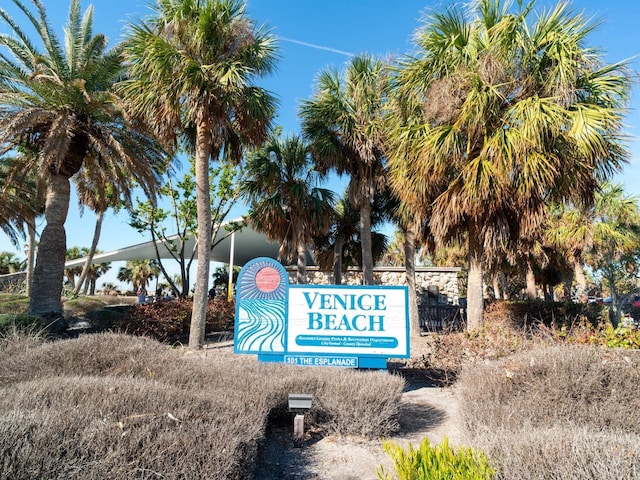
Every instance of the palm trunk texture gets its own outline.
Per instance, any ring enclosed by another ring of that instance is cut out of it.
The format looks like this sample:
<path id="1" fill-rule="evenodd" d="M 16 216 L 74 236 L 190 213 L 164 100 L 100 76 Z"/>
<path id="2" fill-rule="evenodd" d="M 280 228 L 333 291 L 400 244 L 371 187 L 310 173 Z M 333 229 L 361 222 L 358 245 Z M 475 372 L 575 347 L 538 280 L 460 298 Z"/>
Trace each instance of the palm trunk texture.
<path id="1" fill-rule="evenodd" d="M 34 272 L 33 285 L 29 305 L 29 313 L 35 315 L 61 315 L 63 310 L 61 299 L 66 251 L 66 234 L 64 226 L 68 211 L 70 198 L 70 183 L 68 177 L 60 175 L 52 175 L 46 198 L 45 209 L 45 215 L 46 225 L 41 235 Z"/>
<path id="2" fill-rule="evenodd" d="M 364 200 L 360 209 L 360 231 L 361 239 L 363 275 L 364 285 L 374 285 L 373 268 L 372 241 L 371 230 L 371 202 L 368 200 Z"/>
<path id="3" fill-rule="evenodd" d="M 197 231 L 197 255 L 198 259 L 189 338 L 189 349 L 201 349 L 204 344 L 209 275 L 210 271 L 211 239 L 212 230 L 211 219 L 209 171 L 210 145 L 210 126 L 208 121 L 202 119 L 198 122 L 197 129 L 196 152 L 195 158 L 196 182 L 197 217 L 198 222 Z"/>
<path id="4" fill-rule="evenodd" d="M 101 229 L 103 221 L 104 215 L 104 211 L 95 212 L 97 216 L 95 228 L 91 246 L 86 261 L 79 279 L 73 293 L 77 295 L 85 282 L 87 278 L 89 270 L 91 269 L 93 258 L 95 254 L 100 237 L 101 233 Z"/>
<path id="5" fill-rule="evenodd" d="M 409 313 L 410 321 L 410 334 L 412 338 L 419 338 L 421 332 L 418 308 L 415 275 L 415 262 L 416 250 L 415 245 L 416 231 L 411 225 L 405 232 L 404 252 L 405 258 L 406 280 L 408 288 Z"/>
<path id="6" fill-rule="evenodd" d="M 484 307 L 483 290 L 483 270 L 481 257 L 483 252 L 476 237 L 477 228 L 474 226 L 469 229 L 468 283 L 467 288 L 467 328 L 468 332 L 481 330 L 484 326 L 483 311 Z"/>

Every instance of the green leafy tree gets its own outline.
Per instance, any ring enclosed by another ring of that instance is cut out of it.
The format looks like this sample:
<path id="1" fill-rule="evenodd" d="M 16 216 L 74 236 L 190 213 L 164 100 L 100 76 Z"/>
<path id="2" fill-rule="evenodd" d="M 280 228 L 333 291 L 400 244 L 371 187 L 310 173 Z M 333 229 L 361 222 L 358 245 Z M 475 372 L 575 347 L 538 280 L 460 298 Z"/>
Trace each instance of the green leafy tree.
<path id="1" fill-rule="evenodd" d="M 427 16 L 424 25 L 416 34 L 417 54 L 401 61 L 395 82 L 407 113 L 400 117 L 388 135 L 392 145 L 389 161 L 396 193 L 430 209 L 429 228 L 439 244 L 466 237 L 468 251 L 467 314 L 469 330 L 483 328 L 483 272 L 485 264 L 502 253 L 502 245 L 512 237 L 526 238 L 543 224 L 547 204 L 554 199 L 570 197 L 584 204 L 591 203 L 599 182 L 621 167 L 627 158 L 619 134 L 629 86 L 624 64 L 606 65 L 600 52 L 586 46 L 586 39 L 596 26 L 582 14 L 575 14 L 565 2 L 541 12 L 534 11 L 535 1 L 526 4 L 499 0 L 474 0 L 467 8 L 453 5 Z"/>
<path id="2" fill-rule="evenodd" d="M 250 211 L 247 217 L 248 223 L 266 235 L 269 240 L 280 242 L 279 259 L 289 261 L 295 257 L 297 261 L 297 284 L 306 283 L 306 262 L 307 248 L 312 242 L 313 236 L 326 231 L 330 224 L 330 216 L 333 205 L 333 192 L 318 186 L 319 177 L 314 168 L 307 144 L 299 136 L 289 136 L 282 139 L 274 134 L 263 148 L 248 158 L 245 176 L 241 184 L 242 195 L 250 202 Z"/>
<path id="3" fill-rule="evenodd" d="M 190 288 L 190 269 L 196 253 L 196 249 L 187 250 L 187 241 L 197 236 L 197 211 L 195 174 L 193 166 L 189 173 L 184 174 L 181 179 L 174 179 L 170 172 L 167 182 L 160 190 L 160 197 L 167 200 L 168 208 L 162 208 L 150 201 L 138 201 L 136 207 L 130 211 L 131 217 L 130 225 L 137 229 L 140 233 L 150 233 L 154 244 L 159 267 L 172 288 L 181 297 L 186 298 Z M 224 164 L 209 167 L 212 222 L 213 248 L 231 234 L 219 235 L 220 227 L 239 197 L 239 180 L 243 175 L 242 167 Z M 179 265 L 179 282 L 175 282 L 167 272 L 165 262 L 162 260 L 158 246 L 158 242 L 167 246 L 172 259 Z"/>
<path id="4" fill-rule="evenodd" d="M 134 116 L 150 121 L 157 136 L 163 140 L 168 148 L 174 148 L 181 138 L 194 154 L 197 197 L 198 279 L 209 279 L 212 232 L 212 221 L 210 207 L 209 162 L 219 160 L 239 164 L 246 146 L 260 146 L 266 139 L 275 110 L 275 98 L 253 83 L 258 77 L 272 72 L 275 62 L 274 37 L 262 28 L 257 28 L 246 12 L 246 3 L 235 0 L 162 0 L 156 4 L 153 14 L 144 22 L 130 26 L 126 47 L 126 58 L 130 65 L 130 79 L 123 84 L 123 91 Z M 190 349 L 201 348 L 204 342 L 207 299 L 207 281 L 196 282 L 189 342 Z"/>
<path id="5" fill-rule="evenodd" d="M 305 137 L 309 140 L 313 156 L 318 169 L 322 173 L 332 171 L 350 176 L 349 189 L 349 201 L 360 211 L 360 228 L 364 285 L 373 285 L 373 260 L 371 230 L 371 207 L 376 195 L 384 191 L 386 187 L 385 157 L 383 151 L 383 110 L 388 84 L 385 65 L 382 61 L 367 55 L 360 55 L 351 59 L 343 75 L 334 70 L 328 69 L 320 72 L 312 99 L 303 101 L 300 111 Z"/>
<path id="6" fill-rule="evenodd" d="M 47 184 L 45 211 L 46 224 L 40 238 L 29 308 L 30 313 L 40 315 L 62 313 L 61 296 L 66 247 L 65 222 L 69 206 L 70 178 L 86 167 L 108 172 L 109 183 L 125 193 L 129 190 L 131 174 L 148 195 L 152 196 L 157 181 L 153 165 L 162 161 L 162 152 L 150 138 L 141 133 L 140 127 L 129 122 L 120 107 L 120 102 L 112 87 L 123 75 L 123 65 L 118 47 L 108 50 L 106 36 L 93 33 L 93 8 L 89 7 L 82 16 L 78 0 L 71 0 L 63 41 L 59 40 L 47 19 L 45 9 L 41 2 L 32 0 L 34 12 L 21 0 L 12 0 L 24 16 L 24 20 L 37 34 L 37 42 L 31 41 L 21 23 L 0 9 L 0 17 L 9 28 L 10 34 L 0 35 L 0 126 L 0 156 L 23 145 L 35 154 L 23 156 L 16 169 L 35 173 Z M 116 173 L 123 171 L 127 172 L 125 180 Z"/>

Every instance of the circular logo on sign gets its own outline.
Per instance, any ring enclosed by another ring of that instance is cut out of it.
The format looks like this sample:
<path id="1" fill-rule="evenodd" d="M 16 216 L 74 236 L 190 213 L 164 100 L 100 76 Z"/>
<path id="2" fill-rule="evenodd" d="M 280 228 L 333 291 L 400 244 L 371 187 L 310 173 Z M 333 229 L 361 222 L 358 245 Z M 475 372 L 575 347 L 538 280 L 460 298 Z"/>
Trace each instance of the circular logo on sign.
<path id="1" fill-rule="evenodd" d="M 264 293 L 268 293 L 272 292 L 277 289 L 280 284 L 280 275 L 278 271 L 272 267 L 268 266 L 261 269 L 256 273 L 255 278 L 255 284 L 258 289 Z"/>

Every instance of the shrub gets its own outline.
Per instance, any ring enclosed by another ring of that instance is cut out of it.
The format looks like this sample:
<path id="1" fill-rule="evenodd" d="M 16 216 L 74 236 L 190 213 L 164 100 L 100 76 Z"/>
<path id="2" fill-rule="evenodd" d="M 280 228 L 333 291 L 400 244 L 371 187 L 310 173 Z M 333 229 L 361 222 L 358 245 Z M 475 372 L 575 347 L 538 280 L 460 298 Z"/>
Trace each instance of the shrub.
<path id="1" fill-rule="evenodd" d="M 25 314 L 0 314 L 0 335 L 3 335 L 11 331 L 35 331 L 46 330 L 47 325 L 43 319 L 37 316 L 33 316 Z"/>
<path id="2" fill-rule="evenodd" d="M 449 447 L 448 440 L 445 436 L 442 443 L 432 447 L 428 438 L 424 438 L 416 450 L 410 443 L 407 451 L 396 444 L 386 441 L 384 443 L 384 449 L 392 459 L 397 480 L 441 479 L 458 480 L 488 480 L 494 478 L 495 472 L 491 467 L 487 458 L 484 454 L 465 447 L 459 447 L 455 451 Z M 376 472 L 379 480 L 390 480 L 394 478 L 381 465 Z"/>
<path id="3" fill-rule="evenodd" d="M 594 303 L 584 304 L 568 302 L 564 303 L 551 303 L 538 300 L 528 300 L 524 301 L 497 301 L 487 305 L 484 321 L 488 324 L 499 324 L 520 330 L 534 335 L 540 326 L 557 329 L 571 329 L 575 324 L 587 323 L 595 327 L 602 323 L 604 319 L 608 318 L 606 306 Z"/>
<path id="4" fill-rule="evenodd" d="M 640 349 L 640 329 L 632 327 L 619 327 L 615 328 L 611 325 L 608 325 L 592 335 L 589 339 L 592 344 L 603 346 L 610 348 L 635 349 Z"/>
<path id="5" fill-rule="evenodd" d="M 206 478 L 227 479 L 248 478 L 254 469 L 259 445 L 265 438 L 268 419 L 274 411 L 286 412 L 288 392 L 312 393 L 314 399 L 311 411 L 306 417 L 310 430 L 324 428 L 343 435 L 357 435 L 364 432 L 392 435 L 404 382 L 400 377 L 382 373 L 258 363 L 251 357 L 234 355 L 226 351 L 207 352 L 207 356 L 187 354 L 150 339 L 111 333 L 86 335 L 75 339 L 44 343 L 26 348 L 13 349 L 0 343 L 0 465 L 0 479 L 63 478 Z M 347 385 L 357 386 L 345 395 Z"/>
<path id="6" fill-rule="evenodd" d="M 484 450 L 498 470 L 500 478 L 543 479 L 640 478 L 640 473 L 635 466 L 640 463 L 640 398 L 637 394 L 637 386 L 640 382 L 640 351 L 608 350 L 592 346 L 559 345 L 538 348 L 487 364 L 465 365 L 457 383 L 463 417 L 476 445 Z"/>
<path id="7" fill-rule="evenodd" d="M 140 336 L 147 336 L 163 342 L 172 342 L 177 341 L 187 332 L 191 314 L 191 302 L 184 300 L 177 300 L 173 301 L 161 301 L 150 304 L 132 305 L 121 319 L 116 320 L 115 327 L 129 334 Z"/>
<path id="8" fill-rule="evenodd" d="M 148 336 L 162 342 L 172 343 L 184 340 L 189 331 L 192 311 L 192 300 L 181 300 L 163 301 L 155 302 L 150 304 L 132 305 L 123 317 L 115 321 L 114 327 L 126 333 L 141 336 Z M 205 333 L 233 330 L 235 311 L 234 304 L 222 299 L 209 300 L 207 307 L 207 315 L 205 329 Z"/>
<path id="9" fill-rule="evenodd" d="M 0 296 L 0 314 L 14 314 L 12 315 L 26 314 L 28 310 L 29 297 L 19 294 L 6 293 L 2 293 Z"/>

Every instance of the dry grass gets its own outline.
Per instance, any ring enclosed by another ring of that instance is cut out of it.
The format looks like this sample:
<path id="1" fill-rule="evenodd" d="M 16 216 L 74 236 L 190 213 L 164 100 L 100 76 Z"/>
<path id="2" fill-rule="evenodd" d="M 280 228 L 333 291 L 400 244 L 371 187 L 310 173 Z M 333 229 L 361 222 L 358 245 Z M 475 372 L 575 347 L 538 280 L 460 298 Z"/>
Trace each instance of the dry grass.
<path id="1" fill-rule="evenodd" d="M 474 446 L 484 449 L 500 472 L 500 479 L 587 479 L 614 478 L 639 479 L 640 474 L 640 398 L 637 393 L 640 382 L 640 351 L 603 350 L 595 347 L 563 345 L 529 350 L 489 364 L 475 363 L 464 367 L 458 381 L 458 385 L 465 422 L 474 439 Z"/>
<path id="2" fill-rule="evenodd" d="M 16 339 L 0 342 L 0 479 L 62 478 L 96 479 L 109 478 L 250 478 L 259 444 L 263 440 L 268 419 L 276 412 L 285 413 L 288 393 L 301 392 L 314 394 L 314 404 L 309 419 L 310 425 L 344 435 L 379 436 L 389 434 L 396 428 L 400 397 L 404 382 L 401 378 L 386 373 L 260 364 L 250 357 L 240 357 L 229 354 L 189 355 L 148 339 L 112 334 L 96 334 L 75 339 L 47 343 Z"/>

